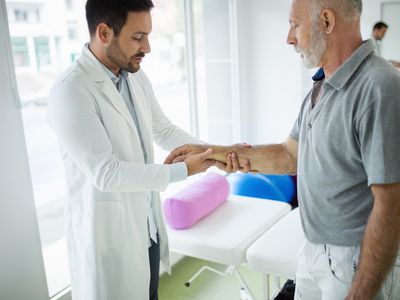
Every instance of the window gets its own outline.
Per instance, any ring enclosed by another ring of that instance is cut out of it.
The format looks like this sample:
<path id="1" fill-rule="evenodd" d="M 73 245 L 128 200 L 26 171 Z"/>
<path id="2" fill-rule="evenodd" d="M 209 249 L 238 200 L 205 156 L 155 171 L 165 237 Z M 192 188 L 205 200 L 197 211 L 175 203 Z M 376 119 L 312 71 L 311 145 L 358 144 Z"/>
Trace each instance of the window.
<path id="1" fill-rule="evenodd" d="M 56 1 L 42 0 L 38 18 L 42 25 L 46 24 L 46 32 L 39 36 L 30 28 L 28 11 L 31 3 L 26 3 L 25 9 L 21 1 L 17 14 L 9 7 L 14 14 L 10 18 L 25 21 L 21 23 L 10 22 L 10 27 L 19 93 L 22 104 L 22 114 L 28 155 L 38 219 L 50 297 L 53 296 L 69 285 L 63 214 L 64 202 L 64 170 L 57 140 L 46 119 L 46 110 L 47 96 L 55 78 L 78 58 L 84 43 L 89 41 L 85 17 L 85 0 L 78 1 L 66 0 L 64 9 L 60 9 Z M 182 1 L 178 0 L 164 1 L 156 0 L 153 12 L 153 32 L 150 37 L 152 51 L 145 59 L 142 66 L 152 83 L 160 104 L 168 117 L 177 125 L 190 132 L 190 115 L 188 85 L 185 52 L 186 43 L 185 38 L 184 15 Z M 167 154 L 160 149 L 156 149 L 156 162 L 162 162 Z M 57 19 L 50 13 L 57 10 Z M 73 15 L 74 19 L 66 22 Z M 31 68 L 18 68 L 24 66 Z"/>
<path id="2" fill-rule="evenodd" d="M 12 40 L 12 46 L 13 56 L 15 67 L 20 67 L 29 66 L 30 63 L 29 58 L 28 50 L 27 39 L 23 37 L 12 37 L 11 42 Z"/>
<path id="3" fill-rule="evenodd" d="M 73 8 L 73 0 L 65 0 L 65 5 L 68 10 L 72 10 Z"/>
<path id="4" fill-rule="evenodd" d="M 158 101 L 164 112 L 176 125 L 190 133 L 191 132 L 190 123 L 188 83 L 187 79 L 186 70 L 184 27 L 184 17 L 182 1 L 178 0 L 166 1 L 154 1 L 155 7 L 152 12 L 153 20 L 153 31 L 150 36 L 151 52 L 144 60 L 142 64 L 142 68 L 148 76 L 153 86 Z M 164 151 L 157 147 L 155 152 L 157 162 L 163 162 L 166 155 Z"/>
<path id="5" fill-rule="evenodd" d="M 24 22 L 28 21 L 28 12 L 27 10 L 15 9 L 14 10 L 14 17 L 15 21 L 20 22 Z"/>
<path id="6" fill-rule="evenodd" d="M 68 38 L 71 40 L 78 40 L 78 22 L 74 21 L 69 21 L 67 22 Z"/>
<path id="7" fill-rule="evenodd" d="M 189 102 L 188 84 L 186 70 L 184 27 L 184 17 L 182 1 L 175 0 L 173 1 L 154 1 L 155 7 L 152 12 L 153 20 L 153 31 L 150 36 L 151 52 L 143 62 L 142 67 L 152 82 L 157 99 L 164 112 L 171 120 L 175 124 L 189 133 L 191 132 Z M 157 146 L 155 146 L 155 162 L 162 163 L 167 154 L 166 152 Z"/>
<path id="8" fill-rule="evenodd" d="M 192 133 L 191 123 L 190 119 L 191 115 L 189 99 L 189 91 L 187 71 L 187 63 L 185 53 L 187 42 L 185 39 L 185 19 L 183 1 L 178 0 L 166 1 L 157 0 L 153 2 L 155 6 L 152 12 L 153 30 L 150 36 L 151 52 L 142 63 L 142 68 L 148 76 L 153 86 L 156 97 L 165 115 L 176 125 L 187 132 Z M 170 184 L 167 189 L 161 195 L 165 197 L 172 194 L 186 185 L 189 181 Z M 155 144 L 155 162 L 159 164 L 163 162 L 168 153 Z"/>
<path id="9" fill-rule="evenodd" d="M 20 22 L 27 22 L 28 20 L 28 12 L 27 10 L 15 9 L 14 10 L 14 17 L 15 21 Z"/>
<path id="10" fill-rule="evenodd" d="M 72 33 L 68 32 L 67 24 L 68 12 L 59 8 L 58 1 L 42 0 L 39 8 L 33 6 L 32 1 L 18 2 L 19 8 L 13 8 L 14 1 L 5 1 L 8 7 L 10 32 L 14 59 L 15 71 L 17 77 L 19 94 L 22 105 L 22 115 L 36 208 L 38 217 L 41 241 L 49 291 L 50 296 L 54 296 L 69 285 L 69 279 L 64 227 L 64 170 L 57 139 L 47 122 L 46 115 L 47 96 L 56 77 L 71 64 L 71 60 L 75 60 L 80 52 L 83 44 L 89 40 L 88 34 L 76 35 L 74 43 L 69 42 Z M 80 28 L 86 28 L 86 21 L 84 17 L 84 6 L 86 1 L 82 0 L 79 6 L 75 5 L 75 15 L 78 19 L 73 25 L 76 31 Z M 32 30 L 32 21 L 40 22 L 47 29 L 44 31 Z M 51 13 L 57 9 L 57 18 Z M 42 37 L 37 35 L 43 33 Z"/>
<path id="11" fill-rule="evenodd" d="M 40 20 L 40 10 L 38 9 L 24 9 L 18 8 L 13 10 L 14 17 L 13 20 L 17 22 L 39 22 Z"/>
<path id="12" fill-rule="evenodd" d="M 36 22 L 40 22 L 40 10 L 38 9 L 34 11 L 34 17 Z"/>
<path id="13" fill-rule="evenodd" d="M 70 57 L 71 61 L 72 64 L 74 62 L 79 58 L 80 54 L 78 53 L 71 53 Z"/>
<path id="14" fill-rule="evenodd" d="M 35 37 L 34 40 L 35 49 L 38 71 L 43 66 L 50 65 L 51 63 L 50 51 L 49 46 L 49 39 L 46 37 Z"/>
<path id="15" fill-rule="evenodd" d="M 209 128 L 208 123 L 207 87 L 206 82 L 206 74 L 205 51 L 204 42 L 205 44 L 204 29 L 205 26 L 204 21 L 203 5 L 204 1 L 193 1 L 193 16 L 194 32 L 193 41 L 195 48 L 195 63 L 196 89 L 196 97 L 198 101 L 196 101 L 197 108 L 198 112 L 198 130 L 200 138 L 205 141 L 209 141 L 209 136 L 208 132 Z"/>

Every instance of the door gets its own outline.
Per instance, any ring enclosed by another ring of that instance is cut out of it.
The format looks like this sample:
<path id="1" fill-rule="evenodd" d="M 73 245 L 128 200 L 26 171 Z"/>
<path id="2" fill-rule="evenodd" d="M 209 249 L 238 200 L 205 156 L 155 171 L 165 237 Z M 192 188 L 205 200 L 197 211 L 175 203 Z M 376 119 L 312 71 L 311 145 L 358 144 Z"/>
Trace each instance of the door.
<path id="1" fill-rule="evenodd" d="M 382 16 L 382 20 L 389 25 L 388 30 L 382 42 L 382 56 L 387 59 L 398 61 L 400 61 L 400 2 L 383 2 L 382 5 L 382 11 L 381 9 Z"/>

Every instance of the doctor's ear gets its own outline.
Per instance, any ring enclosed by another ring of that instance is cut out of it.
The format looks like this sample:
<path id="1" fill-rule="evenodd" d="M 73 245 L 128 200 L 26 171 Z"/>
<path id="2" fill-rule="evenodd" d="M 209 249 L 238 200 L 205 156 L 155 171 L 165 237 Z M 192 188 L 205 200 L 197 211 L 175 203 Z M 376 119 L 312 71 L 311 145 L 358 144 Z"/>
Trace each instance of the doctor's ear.
<path id="1" fill-rule="evenodd" d="M 335 15 L 332 10 L 326 9 L 324 9 L 321 13 L 321 19 L 323 24 L 323 28 L 326 34 L 328 34 L 332 33 L 333 29 L 335 26 L 335 22 L 336 20 Z"/>
<path id="2" fill-rule="evenodd" d="M 103 44 L 106 44 L 110 43 L 113 35 L 113 30 L 108 25 L 104 23 L 100 23 L 97 27 L 96 35 Z"/>

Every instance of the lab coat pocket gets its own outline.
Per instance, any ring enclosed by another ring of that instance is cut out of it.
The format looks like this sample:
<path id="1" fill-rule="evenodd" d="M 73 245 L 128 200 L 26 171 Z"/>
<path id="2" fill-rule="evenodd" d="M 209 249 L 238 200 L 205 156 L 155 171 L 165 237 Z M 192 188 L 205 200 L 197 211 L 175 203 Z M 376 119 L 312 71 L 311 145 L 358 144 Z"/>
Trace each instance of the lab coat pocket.
<path id="1" fill-rule="evenodd" d="M 103 249 L 112 248 L 116 248 L 121 247 L 123 239 L 125 219 L 125 202 L 109 201 L 95 201 L 94 208 L 94 229 L 95 243 L 99 248 Z"/>

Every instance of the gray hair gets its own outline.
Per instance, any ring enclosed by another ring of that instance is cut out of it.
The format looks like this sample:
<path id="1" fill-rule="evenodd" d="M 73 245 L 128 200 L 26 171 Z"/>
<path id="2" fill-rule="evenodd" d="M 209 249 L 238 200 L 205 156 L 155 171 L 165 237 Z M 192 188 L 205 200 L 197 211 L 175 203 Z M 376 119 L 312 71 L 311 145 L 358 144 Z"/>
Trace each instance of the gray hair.
<path id="1" fill-rule="evenodd" d="M 323 8 L 331 9 L 342 16 L 346 20 L 352 19 L 360 16 L 363 8 L 362 0 L 311 0 L 313 9 L 313 18 L 320 13 Z"/>

